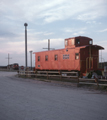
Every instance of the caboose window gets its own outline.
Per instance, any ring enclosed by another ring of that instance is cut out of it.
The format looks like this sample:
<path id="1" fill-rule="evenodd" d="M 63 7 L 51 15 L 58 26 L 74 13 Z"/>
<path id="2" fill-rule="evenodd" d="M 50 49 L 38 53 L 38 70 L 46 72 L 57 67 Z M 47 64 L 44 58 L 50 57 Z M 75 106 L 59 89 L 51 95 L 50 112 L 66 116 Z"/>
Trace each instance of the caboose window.
<path id="1" fill-rule="evenodd" d="M 73 46 L 74 44 L 74 39 L 71 39 L 71 42 Z"/>
<path id="2" fill-rule="evenodd" d="M 80 44 L 80 40 L 78 39 L 76 39 L 76 44 Z"/>
<path id="3" fill-rule="evenodd" d="M 59 60 L 58 59 L 58 55 L 55 55 L 54 58 L 55 61 Z"/>
<path id="4" fill-rule="evenodd" d="M 68 44 L 68 40 L 65 40 L 65 46 L 69 45 Z"/>
<path id="5" fill-rule="evenodd" d="M 92 45 L 92 41 L 90 39 L 89 44 Z"/>
<path id="6" fill-rule="evenodd" d="M 79 59 L 79 53 L 75 53 L 75 59 Z"/>
<path id="7" fill-rule="evenodd" d="M 48 55 L 45 56 L 45 61 L 48 61 Z"/>
<path id="8" fill-rule="evenodd" d="M 38 56 L 38 61 L 40 61 L 40 56 Z"/>

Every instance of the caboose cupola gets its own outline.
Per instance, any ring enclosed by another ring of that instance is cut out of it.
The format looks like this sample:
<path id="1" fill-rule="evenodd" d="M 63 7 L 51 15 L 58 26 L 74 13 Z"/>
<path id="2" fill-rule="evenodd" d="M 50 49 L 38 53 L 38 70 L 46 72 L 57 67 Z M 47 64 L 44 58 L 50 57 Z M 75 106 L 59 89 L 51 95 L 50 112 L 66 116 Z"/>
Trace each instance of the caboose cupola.
<path id="1" fill-rule="evenodd" d="M 87 45 L 92 45 L 93 44 L 93 40 L 90 38 L 82 36 L 77 36 L 79 37 L 76 37 L 65 39 L 65 48 L 73 47 L 77 47 Z"/>

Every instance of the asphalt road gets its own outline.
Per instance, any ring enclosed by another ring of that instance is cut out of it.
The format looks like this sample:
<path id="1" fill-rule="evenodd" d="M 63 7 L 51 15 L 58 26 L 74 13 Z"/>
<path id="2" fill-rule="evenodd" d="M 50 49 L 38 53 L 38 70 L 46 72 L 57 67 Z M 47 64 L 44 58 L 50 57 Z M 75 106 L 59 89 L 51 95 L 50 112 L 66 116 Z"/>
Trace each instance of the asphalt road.
<path id="1" fill-rule="evenodd" d="M 78 88 L 74 86 L 70 85 L 65 85 L 65 83 L 61 84 L 56 82 L 47 82 L 35 80 L 28 79 L 18 78 L 13 75 L 17 74 L 14 72 L 0 72 L 0 120 L 107 120 L 107 94 L 105 93 L 100 93 L 100 91 L 84 89 L 85 88 Z"/>

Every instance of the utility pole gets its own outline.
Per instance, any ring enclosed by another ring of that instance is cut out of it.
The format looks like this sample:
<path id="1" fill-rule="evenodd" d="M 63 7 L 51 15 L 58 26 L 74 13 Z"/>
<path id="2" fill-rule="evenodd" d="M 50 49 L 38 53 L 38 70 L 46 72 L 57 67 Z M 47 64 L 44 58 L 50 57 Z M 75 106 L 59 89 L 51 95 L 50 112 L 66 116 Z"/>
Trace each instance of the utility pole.
<path id="1" fill-rule="evenodd" d="M 28 24 L 26 23 L 24 24 L 25 28 L 25 66 L 27 69 L 27 28 Z"/>
<path id="2" fill-rule="evenodd" d="M 10 58 L 9 56 L 9 52 L 8 54 L 8 58 L 5 59 L 8 59 L 8 68 L 9 66 L 9 60 L 13 58 Z"/>
<path id="3" fill-rule="evenodd" d="M 32 51 L 28 51 L 30 52 L 30 57 L 31 67 L 31 71 L 32 69 Z"/>
<path id="4" fill-rule="evenodd" d="M 49 49 L 53 49 L 55 48 L 50 48 L 50 39 L 48 39 L 48 48 L 42 48 L 44 49 L 48 49 L 49 52 L 51 50 Z"/>
<path id="5" fill-rule="evenodd" d="M 48 52 L 50 49 L 50 39 L 48 39 Z"/>

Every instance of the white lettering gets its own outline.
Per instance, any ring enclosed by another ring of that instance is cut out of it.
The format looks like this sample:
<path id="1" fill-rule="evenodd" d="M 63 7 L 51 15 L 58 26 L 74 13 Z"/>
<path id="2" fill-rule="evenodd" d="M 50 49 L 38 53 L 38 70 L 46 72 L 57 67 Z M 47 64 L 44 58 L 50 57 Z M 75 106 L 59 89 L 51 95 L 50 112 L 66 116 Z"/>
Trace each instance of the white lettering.
<path id="1" fill-rule="evenodd" d="M 63 59 L 69 59 L 69 54 L 63 54 Z"/>

